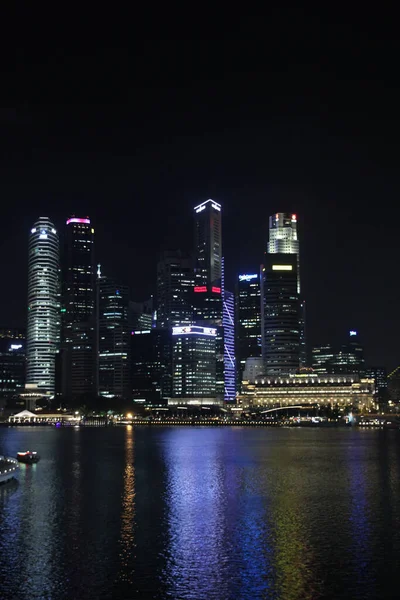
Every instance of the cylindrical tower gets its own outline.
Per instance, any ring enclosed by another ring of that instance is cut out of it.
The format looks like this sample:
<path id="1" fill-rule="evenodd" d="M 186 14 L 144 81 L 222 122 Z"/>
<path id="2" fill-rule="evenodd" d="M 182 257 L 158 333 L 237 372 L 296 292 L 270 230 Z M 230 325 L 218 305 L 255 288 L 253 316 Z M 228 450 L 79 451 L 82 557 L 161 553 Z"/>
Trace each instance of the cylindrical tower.
<path id="1" fill-rule="evenodd" d="M 28 307 L 27 330 L 27 384 L 36 385 L 44 395 L 54 396 L 55 390 L 55 361 L 60 339 L 59 270 L 59 237 L 54 225 L 48 217 L 40 217 L 31 229 L 29 241 L 28 274 Z"/>

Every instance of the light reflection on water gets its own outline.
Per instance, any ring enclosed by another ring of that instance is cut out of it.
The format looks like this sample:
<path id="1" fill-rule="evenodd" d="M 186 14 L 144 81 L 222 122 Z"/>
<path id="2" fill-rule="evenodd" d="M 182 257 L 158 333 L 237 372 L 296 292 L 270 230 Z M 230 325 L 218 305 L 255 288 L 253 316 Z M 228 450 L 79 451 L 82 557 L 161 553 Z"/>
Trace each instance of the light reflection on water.
<path id="1" fill-rule="evenodd" d="M 25 446 L 38 451 L 43 459 L 36 465 L 21 465 L 19 481 L 0 488 L 0 599 L 129 598 L 247 599 L 392 598 L 400 556 L 400 434 L 395 431 L 249 429 L 231 428 L 126 428 L 103 429 L 0 428 L 0 453 L 12 455 Z"/>
<path id="2" fill-rule="evenodd" d="M 132 426 L 128 425 L 126 429 L 125 442 L 125 465 L 122 502 L 121 511 L 121 521 L 119 545 L 119 552 L 120 568 L 116 580 L 129 584 L 134 584 L 134 573 L 130 566 L 134 560 L 136 553 L 136 548 L 134 532 L 135 502 L 135 478 L 134 455 L 134 431 Z"/>

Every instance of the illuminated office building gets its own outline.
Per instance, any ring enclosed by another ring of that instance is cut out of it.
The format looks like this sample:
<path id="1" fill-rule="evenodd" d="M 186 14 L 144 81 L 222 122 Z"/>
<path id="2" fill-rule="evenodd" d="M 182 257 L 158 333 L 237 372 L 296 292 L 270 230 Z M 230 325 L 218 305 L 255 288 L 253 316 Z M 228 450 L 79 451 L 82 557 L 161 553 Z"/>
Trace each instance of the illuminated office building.
<path id="1" fill-rule="evenodd" d="M 18 396 L 19 393 L 23 392 L 25 383 L 26 359 L 26 347 L 25 334 L 20 330 L 10 329 L 0 330 L 0 400 Z"/>
<path id="2" fill-rule="evenodd" d="M 181 324 L 191 324 L 193 320 L 192 298 L 194 285 L 193 260 L 185 256 L 180 252 L 165 252 L 162 257 L 157 266 L 157 328 L 165 328 L 175 326 Z"/>
<path id="3" fill-rule="evenodd" d="M 48 217 L 40 217 L 32 227 L 29 238 L 28 273 L 28 307 L 27 330 L 27 354 L 26 385 L 37 387 L 43 395 L 54 396 L 55 390 L 55 369 L 56 355 L 59 349 L 60 335 L 60 310 L 59 251 L 59 237 L 54 225 Z"/>
<path id="4" fill-rule="evenodd" d="M 390 373 L 389 373 L 387 377 L 388 399 L 395 404 L 400 404 L 400 366 L 398 366 Z"/>
<path id="5" fill-rule="evenodd" d="M 333 348 L 331 344 L 323 344 L 312 347 L 312 368 L 314 372 L 319 373 L 332 373 L 332 364 L 335 353 Z"/>
<path id="6" fill-rule="evenodd" d="M 361 375 L 365 374 L 365 368 L 364 351 L 359 339 L 358 333 L 354 330 L 349 332 L 349 340 L 338 348 L 335 348 L 330 344 L 314 346 L 312 350 L 312 365 L 313 371 L 320 373 L 346 374 L 356 373 Z"/>
<path id="7" fill-rule="evenodd" d="M 354 330 L 349 332 L 348 341 L 340 347 L 339 351 L 334 354 L 331 365 L 331 373 L 364 373 L 365 367 L 364 350 L 359 338 L 358 332 Z"/>
<path id="8" fill-rule="evenodd" d="M 158 405 L 167 403 L 172 394 L 172 339 L 171 330 L 165 329 L 152 328 L 147 330 L 137 330 L 131 332 L 131 368 L 132 396 L 133 402 Z"/>
<path id="9" fill-rule="evenodd" d="M 216 367 L 215 371 L 216 383 L 216 394 L 222 400 L 225 396 L 224 355 L 226 351 L 224 344 L 223 319 L 223 300 L 224 296 L 223 283 L 222 230 L 222 216 L 221 205 L 210 199 L 194 207 L 195 228 L 194 271 L 195 284 L 193 290 L 193 322 L 197 325 L 206 327 L 211 326 L 216 327 L 215 354 Z"/>
<path id="10" fill-rule="evenodd" d="M 297 258 L 297 289 L 299 295 L 300 293 L 300 268 L 299 245 L 297 226 L 297 217 L 295 214 L 285 213 L 276 213 L 269 218 L 269 239 L 267 247 L 267 254 L 294 254 Z"/>
<path id="11" fill-rule="evenodd" d="M 266 374 L 279 374 L 294 373 L 299 369 L 300 361 L 300 304 L 297 289 L 297 256 L 293 254 L 266 254 L 263 271 L 261 295 L 263 300 L 262 310 L 263 355 Z"/>
<path id="12" fill-rule="evenodd" d="M 62 260 L 62 340 L 61 363 L 61 387 L 62 395 L 67 398 L 96 393 L 96 335 L 95 312 L 95 276 L 96 272 L 94 250 L 94 230 L 88 217 L 82 218 L 73 216 L 66 221 L 64 244 L 64 250 Z"/>
<path id="13" fill-rule="evenodd" d="M 213 404 L 217 403 L 215 350 L 217 331 L 215 327 L 186 326 L 178 326 L 172 328 L 172 397 L 168 404 Z"/>
<path id="14" fill-rule="evenodd" d="M 224 400 L 227 402 L 231 402 L 235 400 L 236 396 L 236 369 L 235 346 L 235 303 L 234 294 L 223 287 L 224 291 L 223 298 L 223 329 L 224 351 L 224 362 L 223 366 L 224 378 Z"/>
<path id="15" fill-rule="evenodd" d="M 221 205 L 210 199 L 195 207 L 195 260 L 193 298 L 194 320 L 198 325 L 210 323 L 222 327 L 222 299 L 223 295 L 222 284 L 222 240 Z"/>
<path id="16" fill-rule="evenodd" d="M 151 299 L 141 302 L 129 301 L 129 326 L 131 330 L 150 330 L 153 326 L 154 316 L 153 301 L 153 297 L 149 298 Z"/>
<path id="17" fill-rule="evenodd" d="M 289 254 L 296 255 L 297 259 L 297 291 L 299 295 L 300 303 L 299 321 L 300 325 L 300 366 L 306 366 L 308 363 L 307 359 L 306 338 L 306 305 L 304 300 L 301 295 L 300 270 L 300 251 L 297 226 L 297 215 L 289 213 L 277 213 L 269 217 L 269 240 L 267 246 L 267 254 Z"/>
<path id="18" fill-rule="evenodd" d="M 261 334 L 261 296 L 260 273 L 239 274 L 236 286 L 236 304 L 237 326 L 236 349 L 238 380 L 239 386 L 241 382 L 247 359 L 253 357 L 260 357 L 262 353 Z"/>
<path id="19" fill-rule="evenodd" d="M 105 277 L 100 277 L 97 281 L 98 290 L 99 336 L 98 346 L 99 350 L 98 362 L 99 368 L 99 394 L 109 398 L 115 397 L 127 399 L 131 397 L 130 370 L 130 352 L 131 332 L 129 328 L 129 291 L 127 286 L 116 284 L 112 279 Z"/>
<path id="20" fill-rule="evenodd" d="M 210 199 L 194 207 L 195 215 L 195 286 L 200 287 L 207 286 L 208 289 L 211 286 L 221 288 L 222 266 L 222 238 L 221 215 L 221 205 Z"/>
<path id="21" fill-rule="evenodd" d="M 388 381 L 387 372 L 385 367 L 367 367 L 365 370 L 365 377 L 371 379 L 375 380 L 375 386 L 377 399 L 380 404 L 385 404 L 388 400 Z"/>

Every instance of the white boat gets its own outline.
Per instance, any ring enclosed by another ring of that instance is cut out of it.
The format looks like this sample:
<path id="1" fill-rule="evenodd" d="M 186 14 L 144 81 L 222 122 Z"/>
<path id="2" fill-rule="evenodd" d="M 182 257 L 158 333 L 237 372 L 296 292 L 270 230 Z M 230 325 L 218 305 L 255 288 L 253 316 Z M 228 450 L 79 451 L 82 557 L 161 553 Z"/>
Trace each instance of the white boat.
<path id="1" fill-rule="evenodd" d="M 16 472 L 19 467 L 18 461 L 15 459 L 10 457 L 0 456 L 0 484 L 5 483 L 16 476 Z"/>

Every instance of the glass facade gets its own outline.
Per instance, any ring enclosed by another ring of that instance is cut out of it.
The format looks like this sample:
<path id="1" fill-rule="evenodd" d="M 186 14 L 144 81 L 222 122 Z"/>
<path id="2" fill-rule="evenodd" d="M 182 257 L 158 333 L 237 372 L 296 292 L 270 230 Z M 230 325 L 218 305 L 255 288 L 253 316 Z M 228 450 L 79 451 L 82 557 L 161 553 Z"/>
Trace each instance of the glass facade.
<path id="1" fill-rule="evenodd" d="M 129 301 L 129 326 L 131 330 L 150 330 L 153 326 L 153 296 L 148 300 L 143 302 L 139 302 Z"/>
<path id="2" fill-rule="evenodd" d="M 222 240 L 221 217 L 221 205 L 210 199 L 195 207 L 195 256 L 196 260 L 195 265 L 195 287 L 210 286 L 221 287 L 222 265 Z"/>
<path id="3" fill-rule="evenodd" d="M 25 336 L 21 331 L 11 330 L 0 330 L 0 398 L 7 398 L 15 396 L 23 392 L 25 383 L 26 355 L 26 347 Z"/>
<path id="4" fill-rule="evenodd" d="M 223 302 L 223 327 L 224 349 L 224 400 L 228 402 L 236 401 L 236 369 L 235 346 L 235 320 L 234 316 L 235 312 L 235 307 L 234 294 L 231 292 L 224 289 Z"/>
<path id="5" fill-rule="evenodd" d="M 299 314 L 300 328 L 300 351 L 299 366 L 307 366 L 308 362 L 307 358 L 306 337 L 306 307 L 304 299 L 301 296 L 300 267 L 300 251 L 297 226 L 297 215 L 289 213 L 277 213 L 269 217 L 269 240 L 267 246 L 267 254 L 291 254 L 297 256 L 297 290 L 300 300 L 300 310 Z"/>
<path id="6" fill-rule="evenodd" d="M 62 261 L 62 334 L 61 375 L 62 379 L 61 390 L 63 396 L 68 398 L 96 392 L 96 340 L 95 317 L 95 275 L 96 271 L 94 251 L 94 230 L 88 217 L 84 218 L 71 217 L 66 223 L 64 246 Z"/>
<path id="7" fill-rule="evenodd" d="M 180 252 L 164 252 L 162 259 L 158 262 L 157 269 L 157 328 L 168 328 L 182 323 L 191 324 L 193 320 L 192 299 L 194 284 L 193 262 L 190 258 L 186 257 Z"/>
<path id="8" fill-rule="evenodd" d="M 246 361 L 249 357 L 260 357 L 262 353 L 261 318 L 261 296 L 260 273 L 239 274 L 236 286 L 236 303 L 237 331 L 236 348 L 238 380 L 239 385 L 241 383 Z"/>
<path id="9" fill-rule="evenodd" d="M 53 223 L 46 217 L 40 217 L 32 227 L 29 238 L 28 255 L 28 304 L 27 327 L 27 357 L 26 383 L 35 386 L 45 395 L 54 396 L 55 392 L 55 363 L 60 341 L 60 322 L 59 237 Z"/>
<path id="10" fill-rule="evenodd" d="M 329 344 L 314 346 L 312 350 L 312 367 L 314 371 L 321 373 L 332 373 L 336 374 L 341 373 L 365 373 L 365 368 L 364 351 L 356 332 L 350 332 L 348 342 L 341 345 L 339 349 L 335 349 Z"/>
<path id="11" fill-rule="evenodd" d="M 266 374 L 279 374 L 294 373 L 299 369 L 300 361 L 300 304 L 297 289 L 297 256 L 293 254 L 267 254 L 262 279 L 262 296 L 263 300 L 262 309 L 263 355 Z"/>
<path id="12" fill-rule="evenodd" d="M 300 270 L 299 243 L 297 229 L 297 217 L 295 214 L 285 213 L 276 213 L 269 218 L 269 239 L 267 249 L 267 254 L 295 254 L 297 257 L 297 290 L 300 295 Z"/>
<path id="13" fill-rule="evenodd" d="M 129 326 L 128 310 L 129 306 L 129 291 L 127 286 L 117 285 L 113 280 L 106 277 L 100 277 L 97 282 L 98 288 L 99 334 L 99 357 L 98 361 L 99 367 L 99 394 L 106 397 L 131 398 L 130 374 L 130 343 L 131 333 Z"/>
<path id="14" fill-rule="evenodd" d="M 171 330 L 154 328 L 150 330 L 139 330 L 131 332 L 131 350 L 132 396 L 134 402 L 142 401 L 153 404 L 167 404 L 168 399 L 172 393 L 172 373 L 171 369 L 172 359 L 172 349 Z"/>
<path id="15" fill-rule="evenodd" d="M 176 398 L 199 398 L 203 397 L 216 398 L 216 363 L 215 358 L 216 328 L 195 326 L 187 327 L 183 326 L 172 328 L 172 363 L 173 367 L 172 378 L 172 395 Z"/>
<path id="16" fill-rule="evenodd" d="M 325 344 L 312 347 L 312 367 L 315 372 L 320 373 L 331 373 L 331 366 L 335 352 L 330 344 Z"/>
<path id="17" fill-rule="evenodd" d="M 218 398 L 222 400 L 225 395 L 224 346 L 223 313 L 223 298 L 224 294 L 223 285 L 222 227 L 221 205 L 210 199 L 195 207 L 194 211 L 195 221 L 195 285 L 193 289 L 193 306 L 194 324 L 201 326 L 214 325 L 217 332 L 215 343 L 215 392 Z"/>

